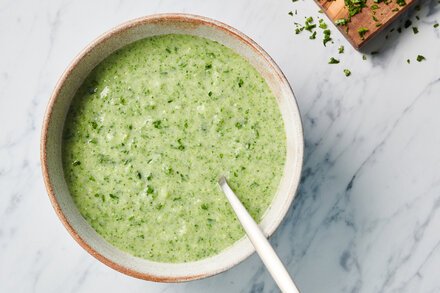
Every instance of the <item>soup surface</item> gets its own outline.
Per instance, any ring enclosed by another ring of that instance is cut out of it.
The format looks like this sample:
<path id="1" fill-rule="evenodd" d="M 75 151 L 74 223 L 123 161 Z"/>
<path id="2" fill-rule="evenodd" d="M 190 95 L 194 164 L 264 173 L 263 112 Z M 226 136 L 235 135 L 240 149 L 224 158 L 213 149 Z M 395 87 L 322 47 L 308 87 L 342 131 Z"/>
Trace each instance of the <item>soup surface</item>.
<path id="1" fill-rule="evenodd" d="M 114 246 L 135 256 L 159 262 L 187 262 L 201 259 L 217 254 L 241 238 L 244 232 L 217 183 L 219 176 L 224 175 L 254 219 L 260 221 L 276 193 L 283 171 L 286 152 L 283 120 L 275 98 L 267 84 L 254 67 L 234 51 L 214 41 L 189 35 L 161 35 L 140 40 L 121 48 L 108 57 L 93 70 L 76 93 L 68 114 L 63 135 L 63 164 L 66 180 L 73 199 L 83 217 L 104 238 Z"/>

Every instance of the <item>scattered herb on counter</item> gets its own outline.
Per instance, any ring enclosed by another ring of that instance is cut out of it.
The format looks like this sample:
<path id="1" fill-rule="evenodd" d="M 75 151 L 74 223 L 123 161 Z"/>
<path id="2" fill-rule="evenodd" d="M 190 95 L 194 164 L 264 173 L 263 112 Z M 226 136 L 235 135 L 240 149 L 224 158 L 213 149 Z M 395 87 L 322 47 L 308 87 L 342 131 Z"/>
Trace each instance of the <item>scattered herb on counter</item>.
<path id="1" fill-rule="evenodd" d="M 333 39 L 329 36 L 331 35 L 331 31 L 328 29 L 323 31 L 324 36 L 323 43 L 325 47 L 327 43 L 328 42 L 332 40 Z"/>
<path id="2" fill-rule="evenodd" d="M 338 53 L 341 54 L 343 53 L 345 49 L 343 45 L 341 45 L 338 49 Z"/>
<path id="3" fill-rule="evenodd" d="M 340 60 L 336 59 L 333 57 L 331 57 L 329 63 L 327 64 L 336 64 L 340 63 Z"/>
<path id="4" fill-rule="evenodd" d="M 345 32 L 348 33 L 348 25 L 351 21 L 353 16 L 362 12 L 363 7 L 368 9 L 372 15 L 372 19 L 376 22 L 374 26 L 378 27 L 384 24 L 378 20 L 379 16 L 383 14 L 380 11 L 380 3 L 389 4 L 393 0 L 373 0 L 374 4 L 367 6 L 367 0 L 344 0 L 345 6 L 348 10 L 348 14 L 347 18 L 341 18 L 334 21 L 335 26 L 345 26 Z M 313 17 L 311 16 L 305 18 L 305 23 L 303 25 L 295 21 L 295 31 L 297 35 L 306 30 L 310 32 L 309 39 L 313 40 L 317 38 L 317 29 L 319 28 L 323 30 L 323 45 L 327 47 L 328 42 L 334 43 L 331 37 L 331 32 L 324 20 L 318 16 L 315 24 Z M 412 26 L 413 34 L 417 34 L 419 31 L 418 27 L 412 25 L 413 23 L 409 18 L 404 22 L 403 27 L 406 29 Z M 361 39 L 364 40 L 369 30 L 367 27 L 362 27 L 357 31 Z M 400 34 L 403 31 L 401 27 L 389 29 L 389 33 L 396 31 Z M 329 64 L 337 64 L 341 61 L 331 56 Z M 404 0 L 396 0 L 396 2 L 399 6 L 403 6 L 407 4 Z M 337 51 L 340 54 L 344 53 L 345 48 L 341 44 Z M 424 56 L 419 55 L 416 60 L 419 62 L 426 59 Z M 346 76 L 351 76 L 351 71 L 347 69 L 343 69 Z M 420 11 L 421 9 L 419 5 L 414 7 L 415 11 Z M 373 51 L 369 54 L 374 55 L 379 54 L 379 51 Z M 440 27 L 440 23 L 434 23 L 434 28 Z M 367 61 L 367 56 L 363 54 L 362 59 Z M 399 11 L 399 8 L 393 8 L 393 12 Z M 389 36 L 387 33 L 384 39 L 388 40 Z M 293 12 L 291 11 L 288 14 L 293 17 Z M 416 14 L 415 18 L 419 21 L 419 17 Z M 409 58 L 406 63 L 410 64 Z M 293 0 L 293 2 L 297 2 L 299 0 Z M 297 10 L 295 10 L 295 15 L 297 15 Z M 328 1 L 337 1 L 335 0 L 325 0 Z M 323 13 L 320 9 L 318 12 Z"/>

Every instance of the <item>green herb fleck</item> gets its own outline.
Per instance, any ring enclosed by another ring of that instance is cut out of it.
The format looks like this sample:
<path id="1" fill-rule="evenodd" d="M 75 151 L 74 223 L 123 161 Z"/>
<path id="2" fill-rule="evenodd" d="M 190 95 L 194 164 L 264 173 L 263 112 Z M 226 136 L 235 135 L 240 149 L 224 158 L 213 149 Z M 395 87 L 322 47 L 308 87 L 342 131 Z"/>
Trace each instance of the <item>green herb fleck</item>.
<path id="1" fill-rule="evenodd" d="M 341 62 L 333 57 L 331 57 L 329 63 L 327 64 L 337 64 Z"/>
<path id="2" fill-rule="evenodd" d="M 360 35 L 361 40 L 364 40 L 364 37 L 365 33 L 369 31 L 367 28 L 360 28 L 358 31 L 359 37 Z"/>
<path id="3" fill-rule="evenodd" d="M 110 198 L 115 199 L 117 199 L 118 201 L 119 197 L 113 194 L 109 194 Z"/>
<path id="4" fill-rule="evenodd" d="M 344 51 L 344 47 L 342 44 L 338 49 L 339 54 L 343 53 Z"/>
<path id="5" fill-rule="evenodd" d="M 417 61 L 420 62 L 423 60 L 425 60 L 427 59 L 423 56 L 422 55 L 418 55 L 417 57 Z"/>
<path id="6" fill-rule="evenodd" d="M 331 35 L 331 31 L 328 29 L 323 31 L 324 35 L 323 43 L 325 47 L 326 45 L 326 43 L 332 40 L 330 36 Z"/>
<path id="7" fill-rule="evenodd" d="M 157 121 L 153 121 L 153 126 L 158 129 L 161 129 L 162 127 L 161 123 L 163 122 L 160 120 L 155 120 Z"/>

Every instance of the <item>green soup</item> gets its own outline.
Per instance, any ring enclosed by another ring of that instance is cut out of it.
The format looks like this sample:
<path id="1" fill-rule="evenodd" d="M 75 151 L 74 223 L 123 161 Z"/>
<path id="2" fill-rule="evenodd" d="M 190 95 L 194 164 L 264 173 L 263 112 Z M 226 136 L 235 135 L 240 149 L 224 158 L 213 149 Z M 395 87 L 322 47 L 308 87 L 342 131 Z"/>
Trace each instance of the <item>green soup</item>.
<path id="1" fill-rule="evenodd" d="M 234 51 L 214 41 L 189 35 L 161 35 L 140 40 L 118 50 L 108 57 L 93 70 L 76 93 L 69 111 L 63 133 L 63 163 L 66 181 L 74 201 L 83 217 L 101 236 L 114 246 L 135 256 L 159 262 L 185 262 L 198 260 L 217 254 L 244 236 L 244 232 L 217 183 L 219 176 L 225 175 L 237 195 L 256 221 L 260 221 L 275 195 L 283 172 L 286 150 L 283 120 L 275 98 L 267 84 L 254 67 Z"/>

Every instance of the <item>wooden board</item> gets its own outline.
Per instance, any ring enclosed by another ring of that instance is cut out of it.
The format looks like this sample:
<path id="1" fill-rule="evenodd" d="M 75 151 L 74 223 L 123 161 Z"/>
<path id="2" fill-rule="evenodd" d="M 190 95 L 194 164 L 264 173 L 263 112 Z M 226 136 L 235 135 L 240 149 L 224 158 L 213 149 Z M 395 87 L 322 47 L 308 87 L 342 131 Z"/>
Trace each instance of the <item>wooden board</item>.
<path id="1" fill-rule="evenodd" d="M 400 6 L 393 0 L 387 5 L 383 3 L 376 3 L 372 0 L 367 0 L 367 7 L 363 8 L 361 13 L 355 15 L 351 18 L 351 22 L 347 23 L 348 29 L 348 33 L 346 33 L 346 26 L 337 26 L 338 28 L 353 46 L 358 49 L 374 37 L 377 33 L 383 29 L 402 13 L 417 1 L 415 0 L 406 0 L 406 6 Z M 323 0 L 315 0 L 321 8 L 324 13 L 329 17 L 332 22 L 342 18 L 348 18 L 349 14 L 346 6 L 344 0 L 337 0 L 333 1 Z M 364 39 L 363 41 L 357 31 L 362 28 L 366 28 L 369 30 L 364 34 Z M 372 10 L 369 8 L 373 5 L 376 5 L 380 7 L 374 10 L 377 20 L 376 22 L 373 18 Z M 376 23 L 381 23 L 381 26 L 376 26 Z M 400 9 L 397 11 L 391 11 L 396 8 Z"/>

